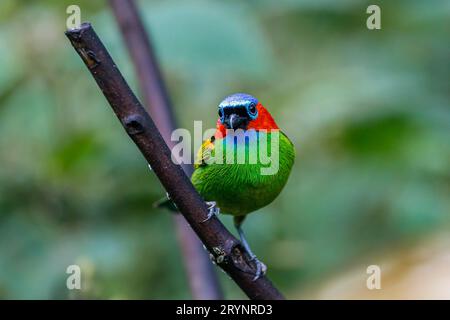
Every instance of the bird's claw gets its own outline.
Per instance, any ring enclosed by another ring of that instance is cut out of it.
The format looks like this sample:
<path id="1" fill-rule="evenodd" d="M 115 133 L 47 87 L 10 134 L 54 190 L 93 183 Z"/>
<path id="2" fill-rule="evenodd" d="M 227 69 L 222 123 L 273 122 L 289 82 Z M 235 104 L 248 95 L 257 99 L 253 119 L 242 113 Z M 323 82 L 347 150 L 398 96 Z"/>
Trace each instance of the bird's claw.
<path id="1" fill-rule="evenodd" d="M 267 271 L 267 267 L 264 263 L 259 260 L 258 260 L 256 256 L 254 256 L 250 259 L 255 263 L 256 269 L 255 278 L 254 276 L 253 281 L 254 281 L 258 280 L 261 277 L 265 275 Z"/>
<path id="2" fill-rule="evenodd" d="M 220 209 L 221 208 L 217 207 L 217 203 L 214 201 L 207 201 L 206 203 L 208 207 L 208 214 L 205 220 L 202 221 L 202 223 L 203 223 L 209 220 L 214 216 L 217 215 L 215 216 L 219 215 L 220 211 Z"/>

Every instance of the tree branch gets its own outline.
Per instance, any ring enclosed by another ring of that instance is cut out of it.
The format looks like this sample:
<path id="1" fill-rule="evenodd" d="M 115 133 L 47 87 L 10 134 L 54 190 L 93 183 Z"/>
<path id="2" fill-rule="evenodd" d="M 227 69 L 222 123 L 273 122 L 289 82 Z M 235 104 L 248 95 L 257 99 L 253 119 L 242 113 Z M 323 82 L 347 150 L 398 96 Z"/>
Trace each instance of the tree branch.
<path id="1" fill-rule="evenodd" d="M 166 143 L 172 148 L 174 144 L 170 138 L 172 133 L 176 128 L 172 105 L 160 71 L 156 56 L 153 50 L 149 37 L 133 0 L 110 0 L 109 3 L 112 9 L 135 68 L 138 77 L 144 104 L 146 108 Z M 194 299 L 207 300 L 215 300 L 223 298 L 216 272 L 200 242 L 197 236 L 187 224 L 181 215 L 172 215 L 178 240 L 181 250 L 192 295 Z M 183 169 L 189 177 L 192 173 L 193 169 L 191 165 L 182 165 Z"/>
<path id="2" fill-rule="evenodd" d="M 99 86 L 119 120 L 130 137 L 135 143 L 158 177 L 164 187 L 182 214 L 221 268 L 228 274 L 251 299 L 283 299 L 282 295 L 265 276 L 253 281 L 256 270 L 255 265 L 240 243 L 215 216 L 203 223 L 208 213 L 206 205 L 180 166 L 171 161 L 171 152 L 152 120 L 131 90 L 104 46 L 89 23 L 83 23 L 79 29 L 68 30 L 66 34 Z"/>

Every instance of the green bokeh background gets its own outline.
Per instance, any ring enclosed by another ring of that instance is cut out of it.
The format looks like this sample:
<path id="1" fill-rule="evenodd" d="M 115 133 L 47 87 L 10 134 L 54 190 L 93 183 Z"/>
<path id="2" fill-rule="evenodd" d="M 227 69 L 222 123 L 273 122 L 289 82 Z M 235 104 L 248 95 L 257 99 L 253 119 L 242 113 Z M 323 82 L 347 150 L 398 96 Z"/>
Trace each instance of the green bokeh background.
<path id="1" fill-rule="evenodd" d="M 450 1 L 336 1 L 332 0 L 224 1 L 138 1 L 154 43 L 175 108 L 176 117 L 181 127 L 193 130 L 193 120 L 202 120 L 205 126 L 213 127 L 217 116 L 217 105 L 224 96 L 234 92 L 249 92 L 260 99 L 294 143 L 297 151 L 297 161 L 285 190 L 273 204 L 250 216 L 245 226 L 253 250 L 269 267 L 269 276 L 289 298 L 308 297 L 310 291 L 329 277 L 357 263 L 376 263 L 373 258 L 393 248 L 408 247 L 433 234 L 449 231 L 450 216 L 450 82 Z M 2 0 L 0 9 L 0 298 L 107 298 L 176 299 L 190 296 L 170 217 L 166 212 L 152 208 L 152 203 L 166 194 L 155 176 L 149 171 L 143 158 L 124 132 L 104 98 L 64 35 L 67 5 L 79 4 L 83 20 L 91 22 L 134 90 L 138 91 L 134 70 L 111 12 L 105 1 L 24 1 Z M 83 290 L 75 293 L 66 289 L 66 266 L 79 263 L 83 272 Z M 371 31 L 366 28 L 366 7 L 377 3 L 382 9 L 382 30 Z M 218 272 L 227 298 L 244 298 L 243 294 L 223 273 Z M 231 219 L 225 216 L 221 219 L 231 228 Z"/>

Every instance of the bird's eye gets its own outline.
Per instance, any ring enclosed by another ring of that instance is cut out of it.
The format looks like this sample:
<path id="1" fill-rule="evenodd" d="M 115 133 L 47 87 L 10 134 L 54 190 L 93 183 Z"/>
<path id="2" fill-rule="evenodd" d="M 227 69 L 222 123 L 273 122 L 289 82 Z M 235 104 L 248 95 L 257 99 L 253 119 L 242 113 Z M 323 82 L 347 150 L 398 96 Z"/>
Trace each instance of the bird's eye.
<path id="1" fill-rule="evenodd" d="M 248 113 L 252 119 L 255 119 L 257 116 L 257 109 L 255 105 L 251 105 L 247 108 L 248 112 Z"/>
<path id="2" fill-rule="evenodd" d="M 221 120 L 223 120 L 224 114 L 223 109 L 221 108 L 218 109 L 218 114 Z"/>

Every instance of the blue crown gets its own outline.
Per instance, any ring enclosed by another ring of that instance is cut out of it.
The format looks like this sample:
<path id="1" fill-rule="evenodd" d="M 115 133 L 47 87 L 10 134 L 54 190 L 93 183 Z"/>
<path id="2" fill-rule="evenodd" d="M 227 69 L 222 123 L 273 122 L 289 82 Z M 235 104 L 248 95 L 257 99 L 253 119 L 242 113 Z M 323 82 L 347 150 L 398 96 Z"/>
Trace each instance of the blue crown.
<path id="1" fill-rule="evenodd" d="M 258 100 L 254 97 L 248 94 L 242 93 L 236 93 L 226 97 L 219 105 L 219 108 L 230 107 L 237 107 L 242 106 L 247 108 L 258 103 Z"/>

